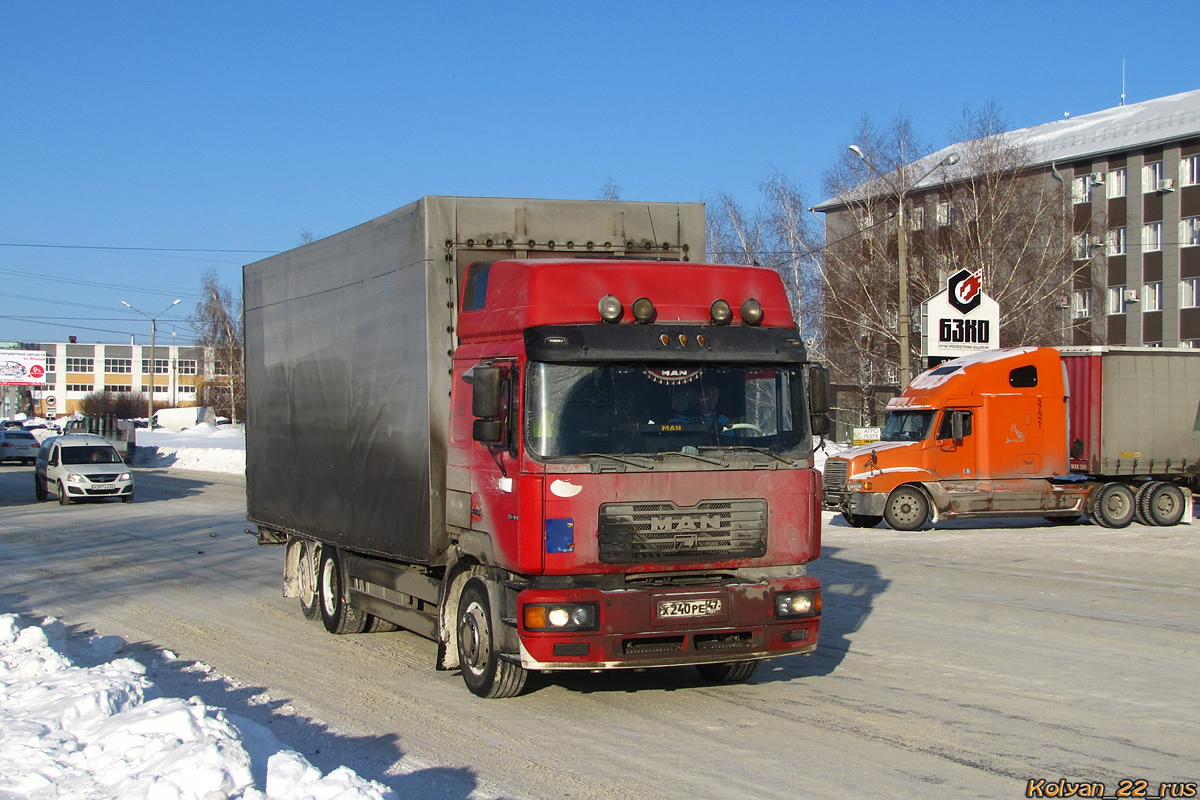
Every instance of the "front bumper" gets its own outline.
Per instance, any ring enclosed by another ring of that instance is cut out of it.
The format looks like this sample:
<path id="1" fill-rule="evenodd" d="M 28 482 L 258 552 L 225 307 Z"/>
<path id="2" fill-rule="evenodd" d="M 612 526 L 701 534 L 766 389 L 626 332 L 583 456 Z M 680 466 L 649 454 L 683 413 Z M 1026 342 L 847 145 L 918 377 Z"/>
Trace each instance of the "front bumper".
<path id="1" fill-rule="evenodd" d="M 842 491 L 838 492 L 825 492 L 823 496 L 823 505 L 826 510 L 862 516 L 882 516 L 884 512 L 886 501 L 889 495 L 885 492 L 861 492 Z"/>
<path id="2" fill-rule="evenodd" d="M 774 618 L 775 593 L 820 588 L 819 580 L 810 576 L 762 583 L 696 588 L 645 589 L 613 591 L 585 588 L 555 591 L 526 589 L 518 596 L 518 609 L 531 602 L 596 602 L 600 609 L 598 630 L 574 632 L 545 632 L 525 630 L 518 617 L 521 667 L 540 670 L 660 667 L 760 659 L 813 651 L 817 645 L 821 615 L 782 619 Z M 656 610 L 660 602 L 720 598 L 721 612 L 710 616 L 660 619 Z"/>

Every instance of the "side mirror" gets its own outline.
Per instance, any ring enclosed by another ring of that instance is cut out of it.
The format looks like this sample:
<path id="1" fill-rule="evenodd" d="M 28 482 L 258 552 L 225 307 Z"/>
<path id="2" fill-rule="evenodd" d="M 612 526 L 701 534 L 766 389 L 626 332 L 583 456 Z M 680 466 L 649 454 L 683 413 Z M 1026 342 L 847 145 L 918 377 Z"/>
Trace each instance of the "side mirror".
<path id="1" fill-rule="evenodd" d="M 827 436 L 831 430 L 831 422 L 830 418 L 826 413 L 811 415 L 810 422 L 812 434 L 823 437 Z"/>
<path id="2" fill-rule="evenodd" d="M 474 419 L 472 429 L 472 439 L 478 442 L 489 445 L 495 445 L 503 442 L 503 424 L 500 420 Z"/>
<path id="3" fill-rule="evenodd" d="M 501 399 L 501 370 L 496 367 L 488 367 L 478 366 L 473 369 L 472 382 L 472 413 L 474 417 L 491 418 L 498 417 L 500 413 Z"/>
<path id="4" fill-rule="evenodd" d="M 809 370 L 808 397 L 809 413 L 815 416 L 825 414 L 829 411 L 829 372 L 827 368 L 814 364 Z"/>
<path id="5" fill-rule="evenodd" d="M 963 413 L 959 411 L 955 411 L 951 413 L 951 425 L 952 437 L 956 446 L 962 446 L 964 441 L 964 424 Z"/>

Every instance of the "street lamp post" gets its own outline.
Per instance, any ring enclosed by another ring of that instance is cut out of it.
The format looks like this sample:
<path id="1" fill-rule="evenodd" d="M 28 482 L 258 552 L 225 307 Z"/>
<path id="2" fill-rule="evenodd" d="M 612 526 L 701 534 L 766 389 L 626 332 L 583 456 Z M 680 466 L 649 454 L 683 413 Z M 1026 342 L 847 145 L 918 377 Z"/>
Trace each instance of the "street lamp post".
<path id="1" fill-rule="evenodd" d="M 151 320 L 152 325 L 151 332 L 150 346 L 149 369 L 150 378 L 147 423 L 147 430 L 152 430 L 153 409 L 154 405 L 153 401 L 155 366 L 155 344 L 156 320 L 179 303 L 182 299 L 177 299 L 159 314 L 151 316 L 134 307 L 124 300 L 120 301 L 125 306 Z"/>
<path id="2" fill-rule="evenodd" d="M 899 168 L 899 187 L 896 192 L 898 197 L 897 226 L 898 272 L 899 285 L 898 302 L 899 343 L 900 355 L 900 387 L 903 391 L 911 379 L 910 358 L 910 320 L 908 296 L 907 251 L 907 233 L 905 215 L 905 200 L 909 187 L 905 178 L 906 165 Z M 957 153 L 950 153 L 918 178 L 911 183 L 915 186 L 938 169 L 955 164 L 961 159 Z M 849 150 L 861 159 L 867 167 L 886 183 L 887 179 L 866 155 L 863 149 L 857 145 L 850 145 Z"/>

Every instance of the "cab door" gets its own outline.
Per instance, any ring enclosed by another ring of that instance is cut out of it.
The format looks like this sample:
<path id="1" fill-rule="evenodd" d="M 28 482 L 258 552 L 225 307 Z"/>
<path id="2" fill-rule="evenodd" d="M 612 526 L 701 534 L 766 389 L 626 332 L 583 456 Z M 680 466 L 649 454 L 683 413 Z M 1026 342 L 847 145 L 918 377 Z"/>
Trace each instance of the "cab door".
<path id="1" fill-rule="evenodd" d="M 935 430 L 933 454 L 934 470 L 948 494 L 951 508 L 955 512 L 985 511 L 990 508 L 991 500 L 990 482 L 984 476 L 980 476 L 977 461 L 978 438 L 974 431 L 975 415 L 971 408 L 947 408 L 942 411 Z"/>

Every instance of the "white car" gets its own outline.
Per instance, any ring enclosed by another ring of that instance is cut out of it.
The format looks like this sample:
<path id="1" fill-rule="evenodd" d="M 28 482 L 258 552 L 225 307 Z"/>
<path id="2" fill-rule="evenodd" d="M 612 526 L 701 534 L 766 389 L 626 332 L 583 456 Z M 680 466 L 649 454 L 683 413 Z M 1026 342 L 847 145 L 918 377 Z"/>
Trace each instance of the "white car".
<path id="1" fill-rule="evenodd" d="M 0 430 L 0 462 L 9 461 L 19 461 L 32 465 L 36 460 L 39 444 L 35 436 L 30 432 L 19 429 L 8 429 Z"/>
<path id="2" fill-rule="evenodd" d="M 68 505 L 75 501 L 90 498 L 118 497 L 124 502 L 132 502 L 134 489 L 133 475 L 113 445 L 101 436 L 89 434 L 67 434 L 46 439 L 38 450 L 35 471 L 35 493 L 38 500 L 46 500 L 49 493 L 56 493 L 61 505 Z"/>

